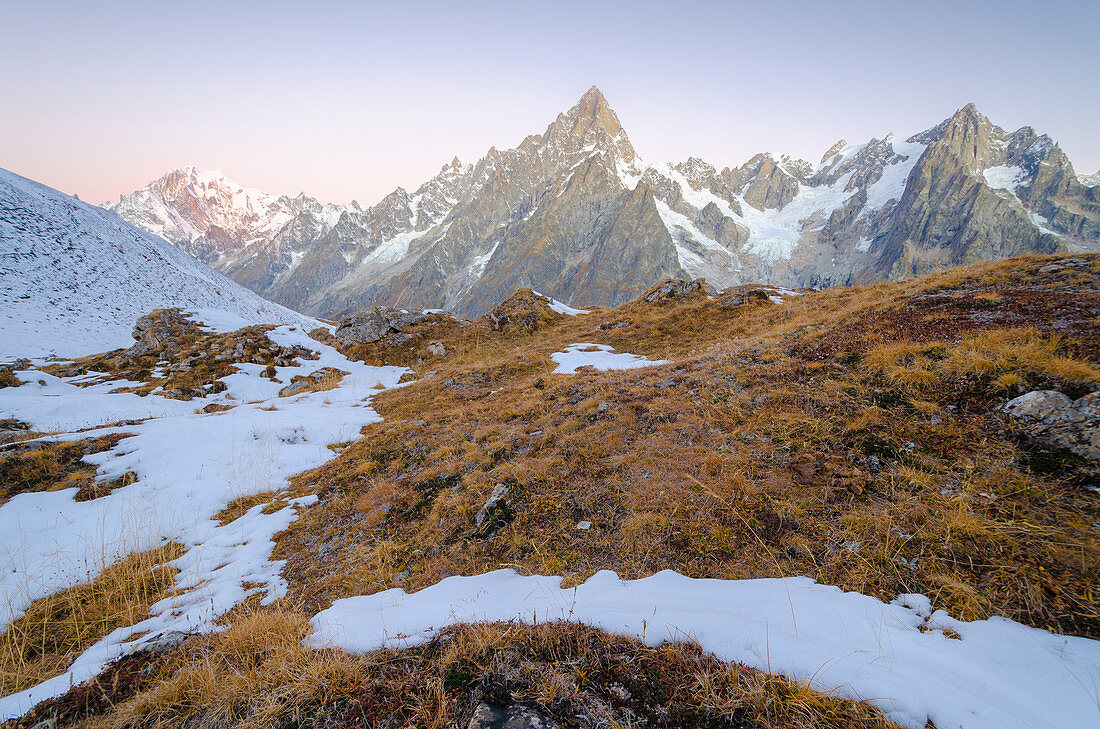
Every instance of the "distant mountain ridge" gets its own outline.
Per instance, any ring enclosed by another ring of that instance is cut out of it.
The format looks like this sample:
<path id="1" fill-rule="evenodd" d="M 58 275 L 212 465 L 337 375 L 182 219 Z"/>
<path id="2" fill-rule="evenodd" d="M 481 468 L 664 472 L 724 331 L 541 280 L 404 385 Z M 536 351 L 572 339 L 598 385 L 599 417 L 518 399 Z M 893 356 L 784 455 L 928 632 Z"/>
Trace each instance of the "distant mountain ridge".
<path id="1" fill-rule="evenodd" d="M 189 168 L 174 171 L 107 207 L 128 221 L 166 239 L 254 291 L 299 311 L 330 317 L 379 304 L 448 309 L 467 316 L 479 315 L 521 287 L 532 287 L 573 306 L 618 305 L 666 276 L 703 276 L 719 287 L 749 282 L 791 286 L 821 286 L 902 278 L 943 267 L 1021 254 L 1100 249 L 1100 188 L 1095 177 L 1077 175 L 1055 142 L 1028 127 L 1006 133 L 968 104 L 943 122 L 901 141 L 890 135 L 861 144 L 836 143 L 817 164 L 768 153 L 756 155 L 740 167 L 719 169 L 698 157 L 675 164 L 648 164 L 640 158 L 605 97 L 595 86 L 544 130 L 509 150 L 491 149 L 476 163 L 454 160 L 412 194 L 399 188 L 372 207 L 325 205 L 307 196 L 274 196 L 244 187 L 222 175 Z"/>
<path id="2" fill-rule="evenodd" d="M 251 324 L 294 324 L 306 329 L 317 325 L 313 320 L 266 300 L 188 256 L 170 244 L 127 223 L 108 212 L 0 168 L 0 359 L 51 355 L 80 356 L 132 345 L 135 320 L 155 308 L 177 307 L 200 313 L 199 318 L 212 327 L 233 329 Z"/>

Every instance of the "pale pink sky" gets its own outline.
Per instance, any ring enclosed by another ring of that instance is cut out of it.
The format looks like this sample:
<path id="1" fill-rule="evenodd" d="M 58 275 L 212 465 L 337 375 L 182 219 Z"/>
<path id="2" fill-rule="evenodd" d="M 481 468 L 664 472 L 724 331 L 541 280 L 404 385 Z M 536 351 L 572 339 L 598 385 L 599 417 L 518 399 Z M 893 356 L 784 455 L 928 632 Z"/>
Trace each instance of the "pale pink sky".
<path id="1" fill-rule="evenodd" d="M 892 131 L 904 136 L 931 126 L 970 100 L 1003 128 L 1031 125 L 1057 140 L 1081 173 L 1100 169 L 1100 92 L 1095 69 L 1100 67 L 1100 2 L 932 2 L 731 3 L 727 2 L 478 3 L 282 3 L 0 2 L 0 166 L 95 202 L 113 199 L 187 163 L 222 171 L 247 185 L 277 193 L 306 192 L 325 201 L 373 203 L 397 186 L 415 188 L 455 155 L 475 160 L 491 146 L 510 147 L 544 127 L 594 83 L 603 90 L 644 159 L 676 161 L 695 154 L 719 166 L 736 165 L 764 149 L 816 160 L 838 137 L 857 142 Z"/>

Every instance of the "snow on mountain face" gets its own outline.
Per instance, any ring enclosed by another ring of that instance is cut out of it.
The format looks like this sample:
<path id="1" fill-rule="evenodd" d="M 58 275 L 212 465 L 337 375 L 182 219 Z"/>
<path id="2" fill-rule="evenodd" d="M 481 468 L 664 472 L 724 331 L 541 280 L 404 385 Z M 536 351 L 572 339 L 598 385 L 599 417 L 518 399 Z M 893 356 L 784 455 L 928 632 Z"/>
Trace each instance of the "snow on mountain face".
<path id="1" fill-rule="evenodd" d="M 1100 210 L 1053 141 L 1026 127 L 1009 135 L 968 106 L 933 128 L 902 141 L 890 135 L 861 144 L 835 143 L 816 166 L 784 155 L 758 154 L 739 167 L 719 169 L 698 157 L 676 164 L 649 164 L 639 157 L 606 98 L 594 87 L 545 129 L 509 151 L 492 148 L 475 164 L 453 161 L 411 195 L 400 187 L 372 208 L 322 206 L 311 198 L 270 197 L 209 173 L 188 169 L 180 182 L 165 178 L 111 206 L 128 221 L 165 237 L 253 290 L 301 311 L 330 316 L 380 304 L 449 308 L 464 315 L 479 315 L 522 287 L 538 288 L 577 306 L 618 304 L 665 276 L 703 276 L 719 287 L 755 281 L 791 287 L 881 279 L 893 275 L 883 248 L 903 230 L 919 232 L 924 207 L 952 202 L 942 197 L 913 207 L 922 180 L 909 180 L 933 144 L 969 150 L 961 159 L 951 155 L 922 166 L 922 174 L 937 179 L 959 172 L 972 184 L 1009 194 L 1021 217 L 1022 249 L 1095 245 L 1100 236 Z M 945 230 L 965 228 L 976 212 L 964 206 L 954 209 Z M 971 231 L 973 237 L 993 239 L 993 231 Z M 1055 235 L 1064 242 L 1034 238 L 1038 233 Z M 999 256 L 995 245 L 976 257 Z"/>
<path id="2" fill-rule="evenodd" d="M 265 300 L 191 258 L 163 240 L 135 228 L 114 215 L 5 170 L 0 170 L 0 359 L 54 355 L 77 356 L 128 346 L 133 342 L 131 334 L 136 318 L 156 308 L 175 307 L 201 312 L 200 318 L 216 329 L 233 329 L 256 323 L 291 324 L 306 328 L 318 326 L 315 321 Z"/>

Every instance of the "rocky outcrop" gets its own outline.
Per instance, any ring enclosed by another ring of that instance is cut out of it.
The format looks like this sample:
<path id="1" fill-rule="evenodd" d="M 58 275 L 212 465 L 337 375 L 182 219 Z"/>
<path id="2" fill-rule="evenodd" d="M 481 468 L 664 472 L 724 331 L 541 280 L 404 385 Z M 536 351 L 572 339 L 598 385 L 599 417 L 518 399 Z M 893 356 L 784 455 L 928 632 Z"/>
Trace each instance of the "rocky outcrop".
<path id="1" fill-rule="evenodd" d="M 648 291 L 640 298 L 647 303 L 657 303 L 690 298 L 696 298 L 700 296 L 712 296 L 716 294 L 715 290 L 707 284 L 706 279 L 690 279 L 674 280 L 670 279 L 662 281 Z"/>
<path id="2" fill-rule="evenodd" d="M 344 346 L 351 346 L 377 342 L 391 335 L 404 332 L 405 328 L 423 320 L 428 316 L 424 312 L 388 307 L 378 307 L 370 311 L 364 311 L 342 319 L 333 334 Z"/>
<path id="3" fill-rule="evenodd" d="M 142 356 L 153 353 L 162 353 L 170 357 L 197 338 L 200 332 L 198 325 L 181 314 L 179 309 L 159 309 L 138 318 L 133 331 L 134 345 L 124 353 L 129 356 Z"/>
<path id="4" fill-rule="evenodd" d="M 1100 464 L 1100 392 L 1093 392 L 1074 401 L 1058 391 L 1033 391 L 1009 401 L 1004 407 L 1004 413 L 1019 425 L 1028 439 L 1046 448 L 1068 451 L 1095 464 Z"/>
<path id="5" fill-rule="evenodd" d="M 517 331 L 532 332 L 561 320 L 563 316 L 551 308 L 547 299 L 529 289 L 521 289 L 492 310 L 484 317 L 484 321 L 494 330 L 505 332 L 513 332 Z"/>

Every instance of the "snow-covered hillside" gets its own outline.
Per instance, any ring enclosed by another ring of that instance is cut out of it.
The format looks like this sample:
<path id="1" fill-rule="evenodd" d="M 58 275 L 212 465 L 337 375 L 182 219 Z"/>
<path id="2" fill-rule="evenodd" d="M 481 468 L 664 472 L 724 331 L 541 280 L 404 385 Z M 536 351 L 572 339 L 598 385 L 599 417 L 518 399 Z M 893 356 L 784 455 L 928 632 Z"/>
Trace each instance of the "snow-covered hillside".
<path id="1" fill-rule="evenodd" d="M 111 213 L 0 168 L 0 359 L 51 355 L 76 356 L 129 346 L 135 319 L 155 308 L 178 307 L 194 311 L 211 326 L 233 329 L 255 323 L 292 324 L 312 328 L 313 320 L 267 301 L 193 259 L 165 241 L 135 228 Z"/>

